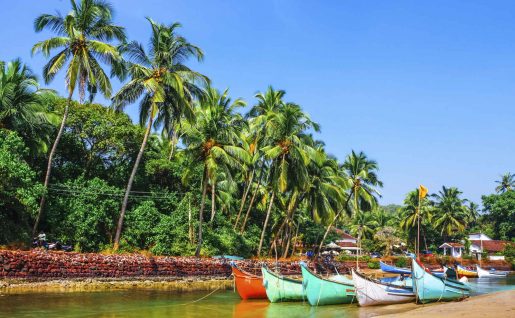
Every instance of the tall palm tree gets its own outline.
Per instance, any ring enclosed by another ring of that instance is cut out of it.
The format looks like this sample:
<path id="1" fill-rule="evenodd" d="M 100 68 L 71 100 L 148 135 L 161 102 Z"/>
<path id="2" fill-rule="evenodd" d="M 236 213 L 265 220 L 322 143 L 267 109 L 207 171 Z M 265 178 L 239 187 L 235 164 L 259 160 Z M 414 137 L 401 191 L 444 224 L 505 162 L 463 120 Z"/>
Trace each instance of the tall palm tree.
<path id="1" fill-rule="evenodd" d="M 497 193 L 503 193 L 514 189 L 515 187 L 515 175 L 509 172 L 507 172 L 501 176 L 501 180 L 495 181 L 498 185 L 495 189 Z"/>
<path id="2" fill-rule="evenodd" d="M 236 113 L 236 108 L 246 105 L 243 100 L 237 99 L 233 102 L 228 96 L 228 89 L 221 93 L 215 89 L 208 86 L 204 95 L 200 100 L 195 122 L 190 124 L 185 124 L 184 130 L 185 132 L 184 139 L 188 151 L 192 156 L 194 162 L 203 162 L 204 168 L 202 180 L 202 194 L 199 215 L 198 243 L 196 253 L 196 257 L 200 256 L 202 241 L 203 212 L 209 182 L 211 186 L 211 221 L 215 218 L 216 190 L 217 178 L 221 173 L 228 182 L 232 182 L 232 169 L 241 170 L 244 163 L 250 160 L 248 153 L 242 147 L 236 146 L 243 121 L 240 115 Z"/>
<path id="3" fill-rule="evenodd" d="M 254 178 L 257 177 L 258 179 L 257 185 L 252 193 L 251 198 L 244 219 L 247 220 L 251 211 L 262 182 L 268 169 L 261 149 L 265 146 L 267 141 L 265 138 L 274 127 L 275 120 L 280 110 L 285 104 L 283 98 L 286 93 L 284 90 L 276 90 L 270 85 L 265 93 L 258 92 L 255 96 L 258 101 L 258 103 L 252 107 L 247 115 L 248 119 L 248 133 L 246 137 L 248 138 L 248 152 L 252 156 L 250 173 L 248 174 L 247 187 L 243 195 L 240 207 L 240 211 L 237 216 L 234 226 L 236 228 L 239 222 L 241 213 L 243 210 L 246 199 L 250 192 L 250 187 L 252 186 Z M 244 221 L 241 226 L 240 233 L 244 232 L 246 221 Z M 255 175 L 259 172 L 259 176 Z"/>
<path id="4" fill-rule="evenodd" d="M 52 51 L 58 50 L 57 54 L 51 57 L 43 69 L 43 75 L 45 83 L 49 83 L 62 68 L 66 67 L 65 81 L 68 95 L 61 122 L 57 135 L 49 154 L 44 184 L 46 190 L 51 176 L 52 162 L 54 156 L 65 126 L 71 101 L 76 87 L 79 89 L 79 98 L 83 101 L 86 90 L 93 91 L 99 90 L 105 97 L 110 97 L 112 89 L 109 78 L 105 73 L 101 64 L 111 65 L 117 63 L 120 59 L 120 55 L 116 47 L 109 43 L 113 40 L 125 41 L 125 32 L 123 28 L 112 23 L 113 10 L 110 4 L 102 0 L 70 0 L 72 9 L 66 16 L 47 14 L 40 15 L 34 22 L 36 33 L 46 29 L 57 34 L 57 36 L 37 43 L 32 47 L 32 55 L 40 51 L 45 57 L 49 57 Z M 32 232 L 36 233 L 44 206 L 46 197 L 44 194 L 41 199 L 39 209 Z"/>
<path id="5" fill-rule="evenodd" d="M 18 132 L 33 152 L 46 149 L 53 127 L 52 123 L 56 117 L 45 108 L 45 103 L 56 98 L 54 92 L 46 90 L 40 90 L 36 77 L 28 67 L 22 64 L 20 60 L 17 59 L 7 63 L 0 61 L 0 127 Z"/>
<path id="6" fill-rule="evenodd" d="M 436 194 L 431 195 L 435 198 L 435 216 L 434 227 L 440 230 L 441 234 L 445 236 L 450 236 L 457 232 L 464 231 L 468 223 L 467 219 L 468 215 L 467 207 L 465 206 L 466 200 L 460 198 L 461 193 L 457 188 L 453 187 L 448 188 L 443 186 L 441 190 Z"/>
<path id="7" fill-rule="evenodd" d="M 176 33 L 181 24 L 175 23 L 169 25 L 159 24 L 148 18 L 152 31 L 148 53 L 144 49 L 142 45 L 136 42 L 130 42 L 121 49 L 128 60 L 125 69 L 131 79 L 112 98 L 113 105 L 117 110 L 121 110 L 127 105 L 140 100 L 140 123 L 147 126 L 140 149 L 136 158 L 126 189 L 121 208 L 115 236 L 114 249 L 118 249 L 125 214 L 132 185 L 148 139 L 157 116 L 156 123 L 161 124 L 160 117 L 164 121 L 171 120 L 168 116 L 173 116 L 178 121 L 182 115 L 193 118 L 192 100 L 201 89 L 196 85 L 200 82 L 208 82 L 206 77 L 190 69 L 184 63 L 189 57 L 194 57 L 200 62 L 203 58 L 203 52 L 198 48 Z"/>
<path id="8" fill-rule="evenodd" d="M 347 157 L 342 167 L 348 177 L 349 181 L 352 185 L 351 188 L 351 192 L 349 196 L 354 201 L 353 208 L 354 217 L 362 218 L 361 210 L 369 211 L 377 205 L 377 196 L 380 196 L 379 191 L 375 188 L 383 186 L 383 183 L 378 179 L 377 174 L 378 167 L 377 162 L 368 158 L 365 153 L 361 152 L 357 153 L 353 150 Z M 358 242 L 361 246 L 361 236 L 358 236 Z"/>
<path id="9" fill-rule="evenodd" d="M 311 144 L 310 137 L 305 133 L 309 128 L 319 132 L 319 126 L 311 120 L 309 116 L 303 112 L 299 106 L 291 103 L 286 103 L 279 111 L 270 122 L 273 128 L 268 131 L 265 140 L 266 147 L 261 148 L 267 159 L 271 160 L 270 169 L 269 185 L 271 194 L 259 244 L 257 255 L 260 256 L 265 234 L 273 204 L 277 193 L 284 193 L 288 190 L 295 190 L 303 187 L 308 181 L 307 165 L 308 165 L 315 150 L 309 145 Z"/>

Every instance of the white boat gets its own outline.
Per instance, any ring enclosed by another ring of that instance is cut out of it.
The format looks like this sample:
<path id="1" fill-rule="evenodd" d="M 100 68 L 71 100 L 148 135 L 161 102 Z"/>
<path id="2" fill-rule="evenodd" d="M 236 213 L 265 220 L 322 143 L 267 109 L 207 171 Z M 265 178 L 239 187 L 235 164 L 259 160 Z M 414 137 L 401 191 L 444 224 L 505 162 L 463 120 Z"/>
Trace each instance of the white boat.
<path id="1" fill-rule="evenodd" d="M 507 276 L 507 274 L 506 272 L 494 271 L 490 271 L 483 269 L 478 265 L 476 265 L 478 276 L 480 278 L 503 278 Z"/>
<path id="2" fill-rule="evenodd" d="M 415 294 L 412 287 L 395 285 L 377 280 L 371 278 L 352 270 L 352 275 L 358 301 L 360 306 L 367 306 L 391 304 L 410 302 L 415 300 Z"/>

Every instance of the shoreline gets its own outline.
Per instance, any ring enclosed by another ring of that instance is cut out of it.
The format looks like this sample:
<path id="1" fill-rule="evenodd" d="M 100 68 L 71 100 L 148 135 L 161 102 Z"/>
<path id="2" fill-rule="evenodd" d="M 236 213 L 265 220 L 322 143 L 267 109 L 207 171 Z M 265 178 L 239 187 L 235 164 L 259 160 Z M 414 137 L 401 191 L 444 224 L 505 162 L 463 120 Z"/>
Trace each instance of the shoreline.
<path id="1" fill-rule="evenodd" d="M 435 317 L 458 318 L 487 318 L 510 317 L 515 317 L 515 290 L 507 290 L 481 295 L 471 297 L 461 301 L 455 301 L 440 303 L 433 303 L 422 305 L 418 305 L 412 309 L 402 310 L 402 306 L 398 304 L 399 312 L 392 314 L 380 315 L 375 317 L 386 318 L 410 318 L 414 317 L 431 318 Z M 405 304 L 404 306 L 408 307 L 414 304 Z"/>
<path id="2" fill-rule="evenodd" d="M 6 279 L 0 280 L 0 294 L 52 293 L 75 292 L 89 292 L 123 290 L 138 289 L 152 289 L 172 291 L 180 293 L 198 291 L 210 291 L 218 289 L 225 290 L 233 289 L 233 279 L 214 277 L 183 277 L 179 278 L 167 277 L 129 277 L 127 278 L 87 278 L 65 279 L 39 280 L 11 279 Z"/>

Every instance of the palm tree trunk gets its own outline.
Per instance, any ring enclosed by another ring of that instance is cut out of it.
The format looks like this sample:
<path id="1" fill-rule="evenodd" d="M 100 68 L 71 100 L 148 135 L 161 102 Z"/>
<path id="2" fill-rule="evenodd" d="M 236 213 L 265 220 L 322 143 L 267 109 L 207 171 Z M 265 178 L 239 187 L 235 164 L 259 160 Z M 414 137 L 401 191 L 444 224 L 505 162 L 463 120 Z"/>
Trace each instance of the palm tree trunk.
<path id="1" fill-rule="evenodd" d="M 150 134 L 151 132 L 153 121 L 153 116 L 150 116 L 143 140 L 135 162 L 128 182 L 121 209 L 116 231 L 114 245 L 113 249 L 116 251 L 118 250 L 124 218 L 126 211 L 128 203 L 128 199 L 137 170 L 140 162 Z"/>
<path id="2" fill-rule="evenodd" d="M 67 102 L 65 106 L 61 123 L 59 130 L 50 152 L 48 160 L 46 173 L 44 181 L 44 187 L 45 191 L 47 191 L 48 186 L 51 174 L 53 158 L 55 154 L 65 126 L 69 111 L 69 108 L 71 103 L 73 92 L 70 92 L 68 96 Z M 44 192 L 41 198 L 37 216 L 34 224 L 33 231 L 33 237 L 36 234 L 43 211 L 46 200 L 46 192 Z"/>
<path id="3" fill-rule="evenodd" d="M 175 129 L 173 129 L 172 134 L 171 143 L 171 147 L 168 159 L 171 161 L 171 160 L 173 157 L 174 152 L 178 141 L 177 132 L 177 130 Z"/>
<path id="4" fill-rule="evenodd" d="M 215 208 L 215 198 L 216 200 L 215 193 L 215 186 L 216 182 L 213 180 L 211 188 L 211 215 L 210 222 L 213 222 L 216 211 L 215 213 L 216 206 Z"/>
<path id="5" fill-rule="evenodd" d="M 188 222 L 189 236 L 190 244 L 193 244 L 194 242 L 194 237 L 192 219 L 191 201 L 191 197 L 189 197 L 188 200 Z"/>
<path id="6" fill-rule="evenodd" d="M 291 257 L 293 257 L 295 252 L 297 242 L 298 238 L 298 234 L 300 226 L 300 220 L 299 222 L 296 226 L 295 236 L 294 237 L 292 249 L 290 256 Z"/>
<path id="7" fill-rule="evenodd" d="M 240 234 L 242 234 L 244 232 L 246 224 L 256 197 L 260 186 L 262 182 L 262 174 L 261 172 L 256 189 L 254 191 L 250 202 L 244 219 L 240 230 Z"/>
<path id="8" fill-rule="evenodd" d="M 292 236 L 292 231 L 291 226 L 288 226 L 287 235 L 287 242 L 283 252 L 283 258 L 286 258 L 288 255 L 290 245 Z"/>
<path id="9" fill-rule="evenodd" d="M 255 169 L 253 169 L 251 173 L 251 175 L 249 179 L 248 184 L 244 192 L 240 206 L 239 212 L 238 212 L 236 220 L 233 227 L 233 230 L 235 230 L 239 222 L 240 217 L 242 212 L 249 192 L 252 185 Z"/>
<path id="10" fill-rule="evenodd" d="M 338 212 L 328 226 L 320 243 L 318 249 L 315 254 L 315 257 L 317 257 L 319 252 L 321 251 L 323 244 L 331 228 L 336 221 L 340 216 L 343 211 L 344 211 L 350 200 L 351 196 L 349 195 L 345 204 Z"/>
<path id="11" fill-rule="evenodd" d="M 273 204 L 273 202 L 275 197 L 275 193 L 272 189 L 272 194 L 268 208 L 265 220 L 262 231 L 260 239 L 260 241 L 257 254 L 258 258 L 260 256 L 262 245 L 264 240 L 264 236 L 266 231 L 266 229 L 270 215 Z"/>
<path id="12" fill-rule="evenodd" d="M 199 231 L 198 239 L 198 243 L 197 248 L 195 253 L 196 257 L 200 256 L 201 247 L 202 243 L 202 233 L 203 215 L 205 200 L 207 193 L 207 169 L 205 166 L 204 171 L 204 173 L 202 187 L 203 187 L 200 207 L 199 218 L 199 226 L 198 233 Z"/>

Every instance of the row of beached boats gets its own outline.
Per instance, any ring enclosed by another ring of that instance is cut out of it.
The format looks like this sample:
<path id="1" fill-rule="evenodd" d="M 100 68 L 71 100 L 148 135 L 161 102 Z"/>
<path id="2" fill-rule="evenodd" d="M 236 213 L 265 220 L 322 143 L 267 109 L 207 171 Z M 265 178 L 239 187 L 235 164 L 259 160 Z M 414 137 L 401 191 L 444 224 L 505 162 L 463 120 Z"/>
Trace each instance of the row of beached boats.
<path id="1" fill-rule="evenodd" d="M 313 306 L 340 304 L 347 304 L 358 302 L 360 306 L 383 305 L 416 301 L 420 303 L 425 303 L 444 300 L 454 300 L 466 298 L 470 295 L 470 288 L 465 282 L 458 280 L 453 269 L 446 268 L 441 272 L 430 271 L 420 261 L 413 259 L 411 269 L 396 267 L 380 262 L 381 268 L 384 272 L 397 274 L 399 276 L 376 279 L 352 269 L 350 278 L 344 275 L 336 275 L 328 277 L 324 277 L 312 271 L 305 262 L 301 262 L 302 278 L 285 276 L 263 265 L 261 269 L 262 275 L 256 275 L 240 269 L 235 263 L 231 263 L 236 289 L 242 299 L 252 299 L 267 298 L 272 302 L 299 301 L 306 301 Z M 494 277 L 501 273 L 492 273 L 477 267 L 477 272 Z"/>

